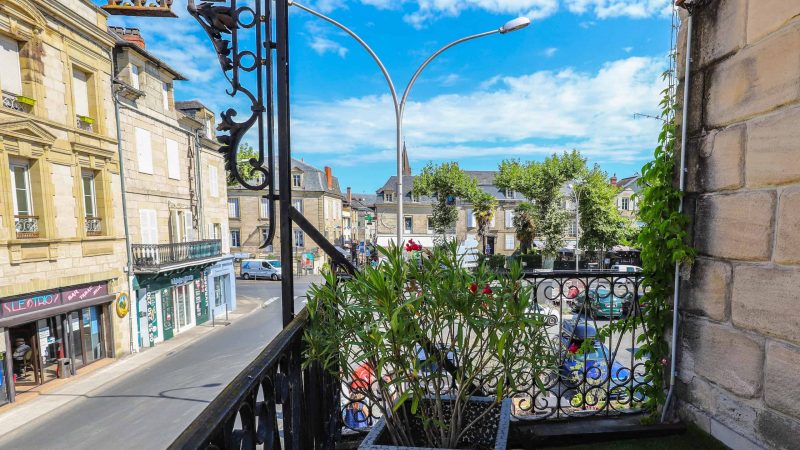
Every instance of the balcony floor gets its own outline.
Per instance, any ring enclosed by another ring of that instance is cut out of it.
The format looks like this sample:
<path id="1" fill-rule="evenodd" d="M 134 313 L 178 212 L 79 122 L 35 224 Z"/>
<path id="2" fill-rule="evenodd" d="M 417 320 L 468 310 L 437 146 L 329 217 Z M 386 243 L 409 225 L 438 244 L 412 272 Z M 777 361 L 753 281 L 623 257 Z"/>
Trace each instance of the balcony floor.
<path id="1" fill-rule="evenodd" d="M 628 439 L 589 444 L 562 446 L 541 447 L 540 450 L 552 450 L 556 449 L 563 450 L 638 450 L 642 449 L 655 450 L 665 450 L 688 449 L 693 448 L 707 450 L 724 450 L 729 448 L 701 430 L 693 426 L 689 426 L 684 433 L 647 438 Z"/>

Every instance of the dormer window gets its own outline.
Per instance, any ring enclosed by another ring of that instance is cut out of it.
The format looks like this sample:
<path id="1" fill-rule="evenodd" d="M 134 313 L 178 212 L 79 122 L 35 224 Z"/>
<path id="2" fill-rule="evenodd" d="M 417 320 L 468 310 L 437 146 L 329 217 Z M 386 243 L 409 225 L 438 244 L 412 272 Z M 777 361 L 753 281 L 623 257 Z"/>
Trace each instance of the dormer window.
<path id="1" fill-rule="evenodd" d="M 293 174 L 292 177 L 292 186 L 295 188 L 301 188 L 302 186 L 302 175 L 300 174 Z"/>
<path id="2" fill-rule="evenodd" d="M 514 199 L 516 197 L 516 193 L 514 190 L 506 189 L 505 192 L 505 197 L 510 199 Z"/>
<path id="3" fill-rule="evenodd" d="M 393 202 L 394 200 L 394 194 L 390 192 L 385 192 L 384 195 L 384 201 L 387 202 Z"/>

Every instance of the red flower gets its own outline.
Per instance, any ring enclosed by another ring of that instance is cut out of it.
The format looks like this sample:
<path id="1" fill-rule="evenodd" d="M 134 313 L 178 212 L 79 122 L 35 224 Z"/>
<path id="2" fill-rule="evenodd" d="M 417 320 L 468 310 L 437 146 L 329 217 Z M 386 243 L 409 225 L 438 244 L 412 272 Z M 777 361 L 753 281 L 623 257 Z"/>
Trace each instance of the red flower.
<path id="1" fill-rule="evenodd" d="M 488 284 L 487 284 L 482 291 L 482 294 L 487 295 L 491 295 L 493 292 Z"/>
<path id="2" fill-rule="evenodd" d="M 471 283 L 469 286 L 469 290 L 470 290 L 472 294 L 476 294 L 478 289 L 478 285 L 475 283 Z"/>
<path id="3" fill-rule="evenodd" d="M 568 348 L 568 352 L 573 354 L 578 352 L 579 348 L 579 346 L 575 343 L 573 342 Z"/>
<path id="4" fill-rule="evenodd" d="M 406 244 L 405 249 L 405 250 L 409 252 L 412 251 L 421 251 L 423 248 L 421 244 L 417 243 L 415 243 L 413 239 L 410 239 L 408 243 Z"/>

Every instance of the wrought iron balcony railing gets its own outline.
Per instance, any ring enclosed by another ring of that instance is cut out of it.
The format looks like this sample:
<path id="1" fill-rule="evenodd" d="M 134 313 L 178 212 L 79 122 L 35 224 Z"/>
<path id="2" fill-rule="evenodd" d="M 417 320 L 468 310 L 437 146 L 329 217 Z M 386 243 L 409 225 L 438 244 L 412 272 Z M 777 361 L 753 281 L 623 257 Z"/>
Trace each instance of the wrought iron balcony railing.
<path id="1" fill-rule="evenodd" d="M 76 115 L 76 127 L 79 129 L 90 132 L 94 132 L 94 120 L 86 116 Z"/>
<path id="2" fill-rule="evenodd" d="M 132 244 L 132 250 L 134 269 L 138 272 L 155 272 L 189 262 L 209 259 L 220 256 L 222 247 L 220 239 L 164 244 Z"/>
<path id="3" fill-rule="evenodd" d="M 38 216 L 26 215 L 15 215 L 15 221 L 16 239 L 30 239 L 39 237 L 39 220 Z"/>
<path id="4" fill-rule="evenodd" d="M 4 108 L 12 109 L 17 111 L 26 113 L 30 113 L 32 109 L 32 105 L 20 100 L 22 97 L 16 94 L 10 93 L 11 92 L 2 91 L 2 103 Z"/>
<path id="5" fill-rule="evenodd" d="M 562 419 L 545 423 L 560 424 L 564 419 L 575 420 L 594 417 L 624 416 L 640 412 L 646 397 L 646 357 L 637 357 L 638 337 L 647 333 L 641 315 L 649 307 L 640 301 L 643 294 L 643 276 L 637 273 L 601 272 L 564 272 L 527 275 L 526 282 L 531 284 L 535 311 L 547 315 L 546 330 L 557 362 L 540 376 L 540 380 L 521 380 L 518 391 L 512 397 L 513 431 L 521 440 L 531 428 L 551 419 Z M 359 434 L 365 435 L 377 421 L 377 407 L 368 403 L 364 395 L 351 391 L 352 381 L 347 368 L 342 370 L 343 378 L 338 380 L 312 365 L 302 370 L 303 331 L 308 325 L 308 310 L 303 310 L 231 384 L 223 391 L 173 444 L 171 448 L 255 448 L 258 444 L 271 449 L 282 435 L 285 448 L 333 448 L 332 442 L 344 436 L 350 441 Z M 366 414 L 356 422 L 345 423 L 346 409 L 356 404 L 364 405 Z M 601 341 L 599 331 L 616 323 L 623 325 Z M 494 385 L 477 386 L 488 395 L 493 395 Z M 277 404 L 282 406 L 283 418 L 281 422 L 276 415 Z M 378 380 L 373 380 L 365 389 L 377 389 Z M 585 351 L 584 341 L 589 341 L 592 351 Z"/>
<path id="6" fill-rule="evenodd" d="M 85 230 L 87 236 L 102 236 L 102 227 L 101 218 L 88 216 L 85 219 Z"/>

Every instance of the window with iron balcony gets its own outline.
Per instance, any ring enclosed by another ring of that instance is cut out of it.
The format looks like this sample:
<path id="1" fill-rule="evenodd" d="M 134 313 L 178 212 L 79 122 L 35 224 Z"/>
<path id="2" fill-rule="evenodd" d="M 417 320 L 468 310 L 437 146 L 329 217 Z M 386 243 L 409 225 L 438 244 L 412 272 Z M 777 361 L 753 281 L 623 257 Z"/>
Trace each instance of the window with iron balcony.
<path id="1" fill-rule="evenodd" d="M 22 74 L 29 62 L 26 58 L 21 57 L 21 51 L 28 44 L 0 34 L 0 92 L 2 92 L 2 108 L 25 113 L 33 113 L 36 101 L 33 97 L 31 82 L 23 82 Z"/>
<path id="2" fill-rule="evenodd" d="M 95 96 L 94 77 L 92 73 L 77 67 L 72 67 L 72 90 L 75 119 L 75 125 L 78 129 L 89 132 L 95 133 L 99 131 L 99 122 L 97 122 L 98 116 L 96 106 L 92 100 Z"/>
<path id="3" fill-rule="evenodd" d="M 38 207 L 35 202 L 39 197 L 39 192 L 34 192 L 33 188 L 42 185 L 31 181 L 32 174 L 36 172 L 31 170 L 35 162 L 27 160 L 12 158 L 9 166 L 13 207 L 14 211 L 15 239 L 33 239 L 42 237 L 40 234 L 40 223 L 39 216 L 35 214 Z"/>
<path id="4" fill-rule="evenodd" d="M 84 225 L 86 236 L 99 236 L 103 235 L 102 223 L 101 216 L 98 209 L 97 179 L 96 172 L 89 170 L 82 170 L 81 175 L 81 183 L 84 212 Z"/>

